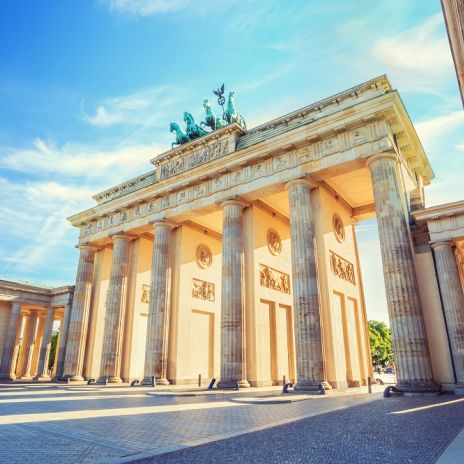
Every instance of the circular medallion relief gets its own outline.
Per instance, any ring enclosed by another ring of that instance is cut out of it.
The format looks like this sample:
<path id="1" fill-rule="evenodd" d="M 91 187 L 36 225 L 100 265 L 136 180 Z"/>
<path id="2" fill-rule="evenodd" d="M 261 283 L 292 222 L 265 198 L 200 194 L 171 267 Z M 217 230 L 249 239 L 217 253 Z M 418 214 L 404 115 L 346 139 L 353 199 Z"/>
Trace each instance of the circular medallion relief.
<path id="1" fill-rule="evenodd" d="M 338 241 L 341 242 L 345 239 L 345 230 L 343 222 L 340 216 L 336 213 L 333 216 L 333 225 L 334 233 Z"/>
<path id="2" fill-rule="evenodd" d="M 210 249 L 207 245 L 201 244 L 197 246 L 196 255 L 196 260 L 199 267 L 205 269 L 210 267 L 212 263 L 212 253 Z"/>
<path id="3" fill-rule="evenodd" d="M 282 247 L 281 240 L 279 235 L 277 231 L 273 229 L 269 229 L 267 235 L 268 246 L 269 250 L 273 255 L 277 255 L 280 254 Z"/>

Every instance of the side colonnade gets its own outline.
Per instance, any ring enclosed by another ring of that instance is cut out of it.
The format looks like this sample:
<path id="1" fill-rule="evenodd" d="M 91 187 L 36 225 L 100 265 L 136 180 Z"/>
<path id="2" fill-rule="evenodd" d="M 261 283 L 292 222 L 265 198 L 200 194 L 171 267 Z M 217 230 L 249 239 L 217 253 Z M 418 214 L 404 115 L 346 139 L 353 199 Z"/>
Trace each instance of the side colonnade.
<path id="1" fill-rule="evenodd" d="M 71 308 L 70 304 L 42 308 L 35 304 L 24 301 L 13 300 L 11 304 L 0 367 L 0 380 L 36 380 L 49 381 L 52 377 L 62 377 Z M 58 337 L 53 365 L 53 369 L 49 371 L 49 361 L 52 343 L 53 325 L 58 322 Z"/>

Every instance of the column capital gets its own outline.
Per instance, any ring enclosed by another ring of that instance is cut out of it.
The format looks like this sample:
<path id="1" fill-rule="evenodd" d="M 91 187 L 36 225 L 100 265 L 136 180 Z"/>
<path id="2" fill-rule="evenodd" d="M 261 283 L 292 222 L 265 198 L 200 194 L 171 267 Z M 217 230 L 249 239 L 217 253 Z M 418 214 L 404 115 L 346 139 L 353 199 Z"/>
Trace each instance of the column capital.
<path id="1" fill-rule="evenodd" d="M 456 244 L 452 241 L 442 241 L 440 242 L 436 242 L 434 243 L 430 242 L 430 245 L 432 249 L 447 248 L 455 248 L 456 246 Z"/>
<path id="2" fill-rule="evenodd" d="M 376 161 L 383 159 L 390 159 L 395 161 L 395 162 L 399 160 L 398 156 L 396 152 L 390 149 L 390 150 L 375 154 L 366 159 L 366 166 L 371 169 L 371 165 Z"/>
<path id="3" fill-rule="evenodd" d="M 85 243 L 83 244 L 77 244 L 75 247 L 79 249 L 81 251 L 91 251 L 95 252 L 98 251 L 98 247 L 94 246 Z"/>
<path id="4" fill-rule="evenodd" d="M 21 306 L 25 303 L 23 301 L 13 300 L 11 302 L 12 304 L 12 308 L 16 307 L 15 306 L 20 308 L 21 310 Z"/>
<path id="5" fill-rule="evenodd" d="M 228 199 L 224 201 L 219 204 L 222 209 L 226 206 L 232 205 L 236 205 L 241 207 L 241 209 L 243 209 L 248 206 L 248 204 L 242 200 L 238 198 L 231 198 L 233 199 Z"/>
<path id="6" fill-rule="evenodd" d="M 293 186 L 296 185 L 304 185 L 308 186 L 308 188 L 312 189 L 318 187 L 317 183 L 305 177 L 300 178 L 296 179 L 290 181 L 285 184 L 285 189 L 288 190 Z"/>
<path id="7" fill-rule="evenodd" d="M 172 230 L 177 227 L 178 227 L 178 224 L 173 222 L 166 219 L 161 219 L 151 222 L 151 224 L 155 229 L 158 227 L 162 227 L 169 228 Z"/>
<path id="8" fill-rule="evenodd" d="M 110 235 L 110 237 L 114 242 L 116 239 L 127 240 L 134 240 L 136 237 L 134 235 L 121 233 L 117 233 Z"/>

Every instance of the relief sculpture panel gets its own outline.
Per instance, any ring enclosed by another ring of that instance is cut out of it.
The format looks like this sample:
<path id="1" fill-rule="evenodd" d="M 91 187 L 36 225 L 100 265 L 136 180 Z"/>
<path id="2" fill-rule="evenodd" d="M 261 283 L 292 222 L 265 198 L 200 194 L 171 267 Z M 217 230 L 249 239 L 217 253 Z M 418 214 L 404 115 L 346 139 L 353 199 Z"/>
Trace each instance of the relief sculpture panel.
<path id="1" fill-rule="evenodd" d="M 345 259 L 333 252 L 333 251 L 329 250 L 330 256 L 330 266 L 333 274 L 338 277 L 349 282 L 354 285 L 356 285 L 355 274 L 354 269 L 354 265 Z"/>
<path id="2" fill-rule="evenodd" d="M 283 293 L 290 294 L 290 276 L 287 274 L 274 269 L 262 264 L 261 263 L 259 269 L 260 275 L 260 285 L 264 287 L 279 291 Z"/>
<path id="3" fill-rule="evenodd" d="M 214 284 L 194 278 L 192 280 L 193 287 L 192 290 L 192 297 L 214 302 L 215 300 L 215 288 Z"/>

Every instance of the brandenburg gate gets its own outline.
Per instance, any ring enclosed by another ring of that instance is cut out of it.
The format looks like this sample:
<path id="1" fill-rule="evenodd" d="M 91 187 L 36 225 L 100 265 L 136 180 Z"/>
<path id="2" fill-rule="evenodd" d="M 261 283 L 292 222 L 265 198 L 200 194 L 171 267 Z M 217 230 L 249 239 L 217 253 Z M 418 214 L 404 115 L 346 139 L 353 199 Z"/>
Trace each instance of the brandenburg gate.
<path id="1" fill-rule="evenodd" d="M 400 393 L 417 393 L 459 389 L 464 377 L 455 378 L 453 368 L 464 349 L 462 337 L 449 347 L 444 314 L 440 302 L 440 286 L 433 268 L 433 253 L 439 249 L 440 260 L 451 259 L 445 246 L 430 247 L 425 231 L 411 219 L 411 213 L 424 208 L 424 189 L 435 176 L 399 95 L 384 75 L 247 131 L 241 118 L 232 119 L 186 142 L 174 123 L 180 145 L 149 160 L 154 167 L 147 173 L 95 195 L 96 205 L 68 219 L 80 230 L 79 242 L 80 256 L 69 326 L 63 372 L 72 382 L 90 378 L 115 382 L 156 378 L 158 384 L 191 384 L 217 377 L 220 388 L 277 385 L 285 380 L 295 382 L 295 389 L 342 388 L 365 385 L 372 372 L 366 313 L 355 229 L 357 222 L 376 217 L 384 272 L 378 276 L 379 285 L 385 284 Z M 458 303 L 450 306 L 458 331 L 464 328 L 463 306 Z M 193 120 L 186 112 L 187 136 Z M 460 283 L 456 265 L 452 282 Z"/>

